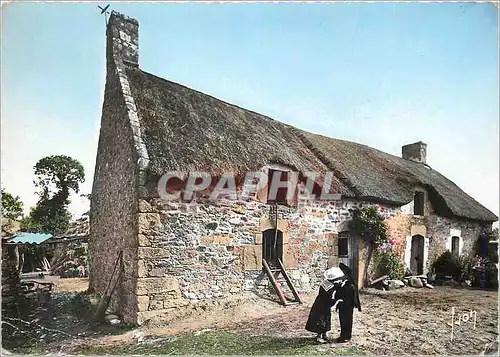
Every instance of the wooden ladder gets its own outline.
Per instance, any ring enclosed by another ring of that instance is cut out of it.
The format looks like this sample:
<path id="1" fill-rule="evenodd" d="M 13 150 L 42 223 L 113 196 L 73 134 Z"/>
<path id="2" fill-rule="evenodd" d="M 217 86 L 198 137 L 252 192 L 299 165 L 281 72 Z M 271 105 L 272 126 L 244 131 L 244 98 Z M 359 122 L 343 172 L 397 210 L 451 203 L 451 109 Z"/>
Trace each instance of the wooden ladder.
<path id="1" fill-rule="evenodd" d="M 289 277 L 284 268 L 282 261 L 278 259 L 279 268 L 271 268 L 265 258 L 262 262 L 265 272 L 272 284 L 279 298 L 282 305 L 286 306 L 298 304 L 302 304 L 304 302 L 293 285 Z M 280 273 L 282 274 L 295 299 L 294 301 L 289 301 L 285 296 L 280 284 L 277 280 Z"/>

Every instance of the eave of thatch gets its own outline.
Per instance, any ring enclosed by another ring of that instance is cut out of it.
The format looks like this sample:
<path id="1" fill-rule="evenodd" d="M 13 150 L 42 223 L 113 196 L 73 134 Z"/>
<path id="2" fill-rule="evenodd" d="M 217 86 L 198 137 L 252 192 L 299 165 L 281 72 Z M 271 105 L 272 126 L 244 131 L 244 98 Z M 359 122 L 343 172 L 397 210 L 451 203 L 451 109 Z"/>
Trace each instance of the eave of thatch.
<path id="1" fill-rule="evenodd" d="M 360 144 L 306 132 L 251 111 L 232 105 L 200 92 L 155 76 L 136 68 L 128 68 L 127 74 L 140 119 L 143 139 L 146 144 L 150 160 L 149 170 L 154 175 L 160 175 L 167 171 L 207 171 L 216 176 L 226 172 L 242 174 L 248 171 L 255 171 L 268 164 L 275 163 L 283 164 L 302 172 L 314 171 L 319 172 L 333 171 L 336 177 L 331 188 L 345 197 L 353 197 L 402 206 L 412 200 L 416 186 L 426 186 L 434 199 L 436 213 L 445 216 L 456 216 L 478 221 L 493 222 L 499 220 L 495 215 L 464 192 L 455 184 L 428 166 L 403 159 Z"/>
<path id="2" fill-rule="evenodd" d="M 399 204 L 405 204 L 413 200 L 415 187 L 421 186 L 427 188 L 433 198 L 435 207 L 440 215 L 447 216 L 452 215 L 475 220 L 492 222 L 498 220 L 498 217 L 460 189 L 457 185 L 427 165 L 407 160 L 401 158 L 361 144 L 327 137 L 300 131 L 299 135 L 304 136 L 308 143 L 329 160 L 329 166 L 339 171 L 348 178 L 349 184 L 353 186 L 359 197 L 371 197 Z"/>

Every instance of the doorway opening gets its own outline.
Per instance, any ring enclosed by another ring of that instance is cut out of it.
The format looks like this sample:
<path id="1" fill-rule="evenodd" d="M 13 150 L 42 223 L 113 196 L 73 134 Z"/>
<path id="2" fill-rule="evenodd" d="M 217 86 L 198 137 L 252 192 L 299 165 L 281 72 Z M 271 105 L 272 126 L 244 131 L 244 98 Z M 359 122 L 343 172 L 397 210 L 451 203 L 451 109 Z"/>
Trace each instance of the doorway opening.
<path id="1" fill-rule="evenodd" d="M 411 256 L 410 267 L 411 271 L 419 275 L 423 274 L 424 260 L 423 262 L 424 252 L 424 237 L 420 235 L 416 235 L 412 237 L 411 248 Z"/>
<path id="2" fill-rule="evenodd" d="M 455 255 L 459 255 L 459 246 L 460 238 L 456 236 L 453 236 L 452 239 L 451 249 L 451 253 Z"/>
<path id="3" fill-rule="evenodd" d="M 274 267 L 275 268 L 279 267 L 278 259 L 283 262 L 283 234 L 280 230 L 272 229 L 268 229 L 262 233 L 262 257 L 266 260 L 270 267 Z"/>
<path id="4" fill-rule="evenodd" d="M 352 270 L 356 284 L 358 280 L 358 274 L 357 259 L 355 243 L 354 238 L 348 231 L 338 233 L 338 244 L 337 242 L 338 250 L 338 254 L 339 264 L 342 263 L 346 265 Z"/>

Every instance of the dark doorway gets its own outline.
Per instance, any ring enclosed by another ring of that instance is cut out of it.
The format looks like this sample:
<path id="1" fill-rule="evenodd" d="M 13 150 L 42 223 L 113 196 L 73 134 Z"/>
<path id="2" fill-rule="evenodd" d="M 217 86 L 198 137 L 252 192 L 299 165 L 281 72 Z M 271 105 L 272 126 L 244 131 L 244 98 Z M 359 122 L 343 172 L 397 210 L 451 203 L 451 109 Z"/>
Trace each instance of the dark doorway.
<path id="1" fill-rule="evenodd" d="M 283 233 L 279 230 L 273 229 L 269 229 L 263 232 L 262 253 L 263 257 L 271 267 L 279 267 L 278 259 L 283 261 Z"/>
<path id="2" fill-rule="evenodd" d="M 412 237 L 411 248 L 411 256 L 410 267 L 411 271 L 419 275 L 423 274 L 423 268 L 424 264 L 423 260 L 424 252 L 424 237 L 420 235 L 416 235 Z"/>
<path id="3" fill-rule="evenodd" d="M 451 253 L 457 255 L 459 254 L 459 244 L 460 238 L 456 236 L 453 236 L 452 238 Z"/>
<path id="4" fill-rule="evenodd" d="M 339 232 L 338 239 L 338 252 L 339 264 L 343 263 L 349 267 L 352 270 L 356 284 L 358 279 L 357 258 L 356 253 L 354 236 L 347 231 Z"/>

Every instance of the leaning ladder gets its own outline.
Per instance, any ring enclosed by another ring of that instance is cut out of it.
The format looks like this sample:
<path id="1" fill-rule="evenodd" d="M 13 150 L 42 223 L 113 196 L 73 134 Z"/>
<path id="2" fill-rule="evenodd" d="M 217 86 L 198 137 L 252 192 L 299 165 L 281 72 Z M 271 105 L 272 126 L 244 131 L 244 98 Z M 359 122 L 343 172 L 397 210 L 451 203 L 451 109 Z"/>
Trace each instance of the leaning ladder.
<path id="1" fill-rule="evenodd" d="M 295 304 L 299 304 L 304 303 L 293 285 L 291 280 L 288 275 L 281 260 L 278 257 L 278 267 L 271 267 L 267 260 L 263 258 L 262 262 L 263 268 L 272 284 L 281 302 L 285 306 Z M 289 301 L 285 296 L 280 284 L 277 280 L 281 272 L 295 299 L 294 301 Z M 270 213 L 275 215 L 274 224 L 275 233 L 274 242 L 274 250 L 276 250 L 277 240 L 278 224 L 278 208 L 276 202 L 271 208 Z"/>
<path id="2" fill-rule="evenodd" d="M 271 268 L 265 258 L 262 262 L 265 272 L 272 284 L 279 298 L 281 303 L 285 306 L 304 303 L 302 299 L 293 285 L 285 269 L 281 260 L 278 259 L 279 268 Z M 277 279 L 278 279 L 280 273 L 282 274 L 285 280 L 293 295 L 295 300 L 291 301 L 286 298 L 280 284 Z"/>

